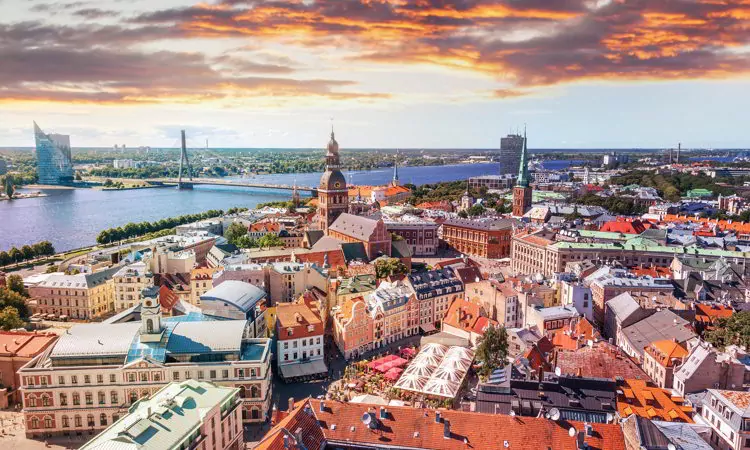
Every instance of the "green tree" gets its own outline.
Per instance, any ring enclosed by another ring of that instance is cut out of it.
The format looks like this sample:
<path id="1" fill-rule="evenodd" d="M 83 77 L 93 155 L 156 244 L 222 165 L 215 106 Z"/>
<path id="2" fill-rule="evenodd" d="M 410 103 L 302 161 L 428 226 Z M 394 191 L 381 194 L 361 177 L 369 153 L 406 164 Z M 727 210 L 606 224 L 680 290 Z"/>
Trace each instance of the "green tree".
<path id="1" fill-rule="evenodd" d="M 0 311 L 0 328 L 7 331 L 13 329 L 20 328 L 24 326 L 24 322 L 20 316 L 18 309 L 11 306 L 8 306 Z"/>
<path id="2" fill-rule="evenodd" d="M 21 262 L 24 258 L 23 252 L 17 248 L 13 246 L 9 252 L 9 256 L 11 260 L 11 261 L 16 263 Z"/>
<path id="3" fill-rule="evenodd" d="M 408 268 L 399 258 L 379 258 L 375 263 L 376 276 L 379 278 L 386 278 L 393 275 L 406 274 L 408 273 Z"/>
<path id="4" fill-rule="evenodd" d="M 463 218 L 468 218 L 468 214 L 467 211 L 463 210 L 457 213 L 458 217 Z"/>
<path id="5" fill-rule="evenodd" d="M 0 251 L 0 266 L 8 265 L 12 262 L 8 252 L 4 251 Z"/>
<path id="6" fill-rule="evenodd" d="M 468 216 L 478 216 L 482 215 L 485 211 L 485 207 L 480 204 L 476 204 L 472 206 L 466 211 Z"/>
<path id="7" fill-rule="evenodd" d="M 284 241 L 278 236 L 274 234 L 268 233 L 263 236 L 257 240 L 258 247 L 264 248 L 284 246 Z"/>
<path id="8" fill-rule="evenodd" d="M 22 277 L 19 275 L 9 275 L 6 280 L 6 285 L 7 289 L 20 295 L 26 297 L 30 296 L 28 292 L 24 285 Z"/>
<path id="9" fill-rule="evenodd" d="M 241 223 L 237 222 L 232 222 L 224 233 L 224 237 L 231 243 L 236 245 L 237 240 L 242 236 L 247 235 L 248 231 L 247 227 Z"/>
<path id="10" fill-rule="evenodd" d="M 483 364 L 480 370 L 480 375 L 487 377 L 496 369 L 501 368 L 505 364 L 508 353 L 508 336 L 504 327 L 500 326 L 490 326 L 485 331 L 478 343 L 476 355 L 477 360 L 481 361 Z"/>
<path id="11" fill-rule="evenodd" d="M 251 248 L 258 247 L 257 241 L 246 234 L 236 239 L 234 245 L 240 248 Z"/>
<path id="12" fill-rule="evenodd" d="M 34 258 L 35 254 L 35 253 L 33 249 L 30 245 L 24 245 L 21 249 L 22 252 L 24 257 L 24 260 L 29 260 Z"/>
<path id="13" fill-rule="evenodd" d="M 741 311 L 735 313 L 728 318 L 720 318 L 713 328 L 704 334 L 704 339 L 718 348 L 722 349 L 728 345 L 750 346 L 750 311 Z"/>
<path id="14" fill-rule="evenodd" d="M 22 318 L 28 317 L 28 309 L 25 297 L 9 289 L 4 288 L 0 288 L 0 309 L 11 306 L 17 309 Z"/>

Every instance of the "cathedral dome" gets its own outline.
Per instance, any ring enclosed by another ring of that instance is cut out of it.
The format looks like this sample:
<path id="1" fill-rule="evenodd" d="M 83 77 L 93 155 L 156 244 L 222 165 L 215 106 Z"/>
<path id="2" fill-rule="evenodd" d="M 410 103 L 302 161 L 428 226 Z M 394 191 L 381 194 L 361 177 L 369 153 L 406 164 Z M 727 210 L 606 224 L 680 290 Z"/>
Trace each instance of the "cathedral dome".
<path id="1" fill-rule="evenodd" d="M 325 172 L 321 178 L 319 186 L 320 189 L 329 190 L 346 190 L 346 181 L 344 175 L 338 170 L 330 170 Z"/>

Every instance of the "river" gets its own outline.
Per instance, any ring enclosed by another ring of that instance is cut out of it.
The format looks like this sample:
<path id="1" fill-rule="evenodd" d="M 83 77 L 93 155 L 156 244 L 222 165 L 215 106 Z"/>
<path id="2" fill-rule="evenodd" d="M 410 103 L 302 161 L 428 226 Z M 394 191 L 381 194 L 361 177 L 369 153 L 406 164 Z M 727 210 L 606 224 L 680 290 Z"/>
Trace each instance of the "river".
<path id="1" fill-rule="evenodd" d="M 197 186 L 192 190 L 179 191 L 173 188 L 160 188 L 116 191 L 105 191 L 89 189 L 42 190 L 47 196 L 43 197 L 0 202 L 0 251 L 45 240 L 51 241 L 57 251 L 64 251 L 94 244 L 97 234 L 104 229 L 123 225 L 129 222 L 152 221 L 164 218 L 205 211 L 211 209 L 228 209 L 232 207 L 254 207 L 259 203 L 282 200 L 290 198 L 290 191 L 276 191 L 218 186 Z M 497 173 L 497 163 L 440 166 L 404 167 L 399 169 L 400 181 L 417 185 L 445 181 L 461 180 L 473 176 Z M 306 186 L 317 186 L 321 173 L 257 175 L 251 179 L 257 182 Z M 348 182 L 361 185 L 379 185 L 388 183 L 392 178 L 392 168 L 378 170 L 345 172 Z M 555 162 L 555 168 L 562 168 L 560 162 Z"/>

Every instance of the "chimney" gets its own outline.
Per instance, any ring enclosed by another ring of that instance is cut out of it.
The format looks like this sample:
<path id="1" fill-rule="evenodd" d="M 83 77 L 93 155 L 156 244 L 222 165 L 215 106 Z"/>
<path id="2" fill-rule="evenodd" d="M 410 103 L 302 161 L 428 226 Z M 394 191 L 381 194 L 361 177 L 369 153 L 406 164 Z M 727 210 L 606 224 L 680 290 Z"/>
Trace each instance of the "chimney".
<path id="1" fill-rule="evenodd" d="M 292 411 L 294 408 L 294 397 L 289 397 L 288 402 L 288 412 L 292 412 Z"/>
<path id="2" fill-rule="evenodd" d="M 450 439 L 451 435 L 450 425 L 450 421 L 446 419 L 445 421 L 444 419 L 444 430 L 443 435 L 444 439 Z"/>
<path id="3" fill-rule="evenodd" d="M 319 408 L 320 412 L 325 412 L 326 410 L 325 402 L 321 400 Z"/>
<path id="4" fill-rule="evenodd" d="M 302 448 L 303 444 L 302 433 L 302 429 L 303 428 L 299 427 L 295 430 L 294 434 L 297 446 Z"/>
<path id="5" fill-rule="evenodd" d="M 441 421 L 441 415 L 440 411 L 436 411 L 435 417 L 435 421 L 436 423 L 440 423 Z"/>

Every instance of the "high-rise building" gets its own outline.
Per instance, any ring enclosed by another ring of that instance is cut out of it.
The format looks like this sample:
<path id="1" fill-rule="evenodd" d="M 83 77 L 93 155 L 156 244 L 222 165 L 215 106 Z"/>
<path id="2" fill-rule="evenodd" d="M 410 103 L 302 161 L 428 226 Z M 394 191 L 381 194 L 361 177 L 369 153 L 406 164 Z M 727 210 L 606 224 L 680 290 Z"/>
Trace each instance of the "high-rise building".
<path id="1" fill-rule="evenodd" d="M 319 208 L 319 229 L 327 233 L 330 226 L 341 214 L 348 211 L 348 190 L 345 178 L 341 171 L 341 167 L 339 155 L 339 145 L 335 139 L 333 130 L 332 129 L 330 140 L 327 146 L 326 163 L 326 169 L 321 179 L 318 190 Z"/>
<path id="2" fill-rule="evenodd" d="M 0 158 L 0 175 L 3 175 L 7 173 L 7 162 L 3 159 Z"/>
<path id="3" fill-rule="evenodd" d="M 531 206 L 532 202 L 532 189 L 529 185 L 529 177 L 527 153 L 527 140 L 524 132 L 523 142 L 520 160 L 518 168 L 518 174 L 516 186 L 514 187 L 513 194 L 513 215 L 517 217 L 522 217 Z"/>
<path id="4" fill-rule="evenodd" d="M 71 154 L 70 139 L 70 135 L 50 134 L 45 134 L 34 121 L 34 128 L 36 145 L 37 161 L 37 168 L 38 180 L 40 184 L 55 185 L 70 183 L 73 181 L 73 171 Z"/>
<path id="5" fill-rule="evenodd" d="M 499 161 L 500 163 L 500 175 L 511 174 L 515 174 L 517 171 L 520 163 L 521 153 L 524 142 L 524 137 L 518 134 L 509 134 L 508 136 L 501 138 Z"/>

